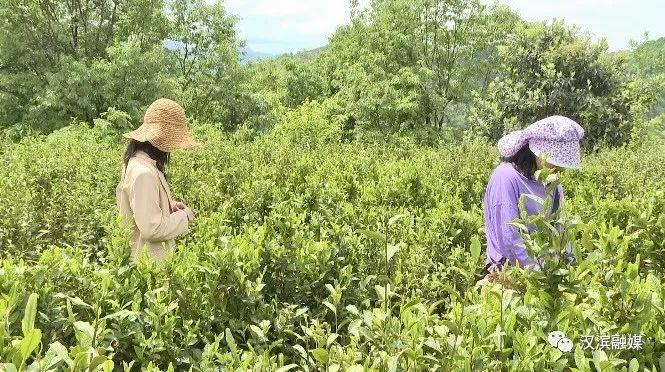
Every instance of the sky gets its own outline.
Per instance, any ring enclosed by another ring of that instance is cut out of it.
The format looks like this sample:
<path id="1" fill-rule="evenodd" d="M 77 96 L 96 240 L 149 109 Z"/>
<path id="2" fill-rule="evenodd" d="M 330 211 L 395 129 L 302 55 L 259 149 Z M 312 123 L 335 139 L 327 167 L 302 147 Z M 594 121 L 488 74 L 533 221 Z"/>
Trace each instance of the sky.
<path id="1" fill-rule="evenodd" d="M 241 37 L 246 40 L 248 48 L 260 52 L 272 54 L 290 53 L 317 48 L 325 45 L 338 27 L 348 22 L 350 17 L 349 0 L 225 0 L 227 11 L 239 17 L 238 28 Z M 612 51 L 628 48 L 630 40 L 643 40 L 644 32 L 649 32 L 650 38 L 654 39 L 665 36 L 665 0 L 498 0 L 508 5 L 525 19 L 531 21 L 539 20 L 562 19 L 568 24 L 575 24 L 588 31 L 598 38 L 605 37 Z M 495 0 L 482 0 L 488 4 Z"/>

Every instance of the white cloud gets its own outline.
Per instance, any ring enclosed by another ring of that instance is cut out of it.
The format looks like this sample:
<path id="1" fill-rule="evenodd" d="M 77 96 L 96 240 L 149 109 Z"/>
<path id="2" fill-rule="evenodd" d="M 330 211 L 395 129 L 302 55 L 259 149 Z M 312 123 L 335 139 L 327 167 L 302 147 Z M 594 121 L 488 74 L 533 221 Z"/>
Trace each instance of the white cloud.
<path id="1" fill-rule="evenodd" d="M 501 0 L 497 2 L 508 5 L 525 19 L 531 21 L 558 19 L 569 25 L 577 25 L 583 30 L 588 31 L 598 38 L 606 38 L 612 51 L 627 48 L 631 39 L 640 40 L 645 31 L 649 31 L 652 37 L 656 38 L 665 35 L 665 24 L 662 20 L 662 15 L 665 11 L 665 2 L 649 0 Z M 495 0 L 481 0 L 487 4 L 495 3 Z"/>
<path id="2" fill-rule="evenodd" d="M 250 48 L 272 53 L 292 52 L 319 47 L 325 44 L 338 27 L 348 22 L 350 17 L 349 0 L 225 0 L 225 7 L 232 14 L 237 15 L 240 19 L 238 26 L 241 36 L 246 39 Z M 498 2 L 508 5 L 524 18 L 531 21 L 540 20 L 561 19 L 570 25 L 575 24 L 599 37 L 606 37 L 612 49 L 621 49 L 627 46 L 630 39 L 639 39 L 644 31 L 650 31 L 653 38 L 665 35 L 665 23 L 661 19 L 665 11 L 665 1 L 641 0 L 498 0 Z M 493 3 L 497 0 L 480 0 L 487 4 Z M 369 0 L 360 0 L 364 4 Z"/>
<path id="3" fill-rule="evenodd" d="M 293 50 L 284 50 L 300 44 L 305 48 L 314 48 L 325 44 L 339 26 L 349 21 L 350 13 L 348 0 L 313 1 L 291 0 L 228 0 L 225 4 L 228 11 L 240 18 L 239 27 L 242 36 L 246 38 L 250 47 L 260 43 L 262 47 L 268 47 L 271 52 L 284 52 Z M 267 40 L 267 36 L 274 40 L 273 45 Z"/>

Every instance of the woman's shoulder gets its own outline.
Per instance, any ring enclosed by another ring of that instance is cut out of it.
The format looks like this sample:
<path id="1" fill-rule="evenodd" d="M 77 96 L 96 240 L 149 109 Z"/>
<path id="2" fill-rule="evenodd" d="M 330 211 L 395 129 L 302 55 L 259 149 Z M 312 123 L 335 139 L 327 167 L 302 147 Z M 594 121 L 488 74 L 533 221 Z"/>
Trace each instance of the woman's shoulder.
<path id="1" fill-rule="evenodd" d="M 486 196 L 491 196 L 493 199 L 502 198 L 506 195 L 517 195 L 519 192 L 520 186 L 519 186 L 521 174 L 515 169 L 511 163 L 501 162 L 494 170 L 487 185 Z M 498 203 L 498 200 L 494 200 L 493 203 Z"/>
<path id="2" fill-rule="evenodd" d="M 523 177 L 514 167 L 511 163 L 505 162 L 501 162 L 494 170 L 490 178 L 490 182 L 495 182 L 510 183 L 514 182 Z"/>
<path id="3" fill-rule="evenodd" d="M 135 179 L 142 176 L 146 176 L 157 177 L 156 170 L 154 167 L 149 164 L 141 159 L 136 157 L 129 158 L 126 168 L 126 177 Z"/>

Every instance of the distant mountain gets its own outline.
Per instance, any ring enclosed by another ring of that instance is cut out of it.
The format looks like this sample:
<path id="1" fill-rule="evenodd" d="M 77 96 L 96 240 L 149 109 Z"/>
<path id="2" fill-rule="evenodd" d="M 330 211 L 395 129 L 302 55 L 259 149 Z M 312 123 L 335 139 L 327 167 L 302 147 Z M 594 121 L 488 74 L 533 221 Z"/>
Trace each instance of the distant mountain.
<path id="1" fill-rule="evenodd" d="M 283 57 L 290 57 L 302 60 L 309 60 L 327 48 L 327 45 L 325 46 L 310 50 L 304 50 L 294 53 L 284 53 L 276 54 L 257 51 L 250 48 L 246 48 L 240 51 L 240 60 L 242 63 L 246 63 L 263 60 L 273 59 Z M 179 41 L 167 39 L 163 43 L 164 47 L 173 51 L 180 51 L 184 50 L 184 44 Z"/>
<path id="2" fill-rule="evenodd" d="M 285 58 L 292 58 L 305 61 L 313 58 L 319 54 L 327 48 L 327 45 L 315 49 L 307 50 L 303 50 L 298 52 L 292 53 L 283 53 L 275 54 L 255 51 L 250 48 L 246 48 L 240 58 L 243 63 L 245 63 L 262 60 Z"/>
<path id="3" fill-rule="evenodd" d="M 277 55 L 269 53 L 262 52 L 256 51 L 250 48 L 246 48 L 243 52 L 242 50 L 240 58 L 243 63 L 260 60 L 266 59 L 270 59 L 276 57 Z"/>
<path id="4" fill-rule="evenodd" d="M 328 45 L 324 45 L 324 46 L 317 48 L 309 50 L 304 50 L 291 55 L 293 56 L 291 57 L 302 60 L 309 60 L 315 57 L 322 52 L 327 49 Z"/>
<path id="5" fill-rule="evenodd" d="M 274 58 L 278 56 L 277 54 L 274 54 L 256 51 L 250 48 L 246 48 L 240 51 L 240 59 L 242 63 L 247 63 L 247 62 Z M 163 43 L 164 47 L 170 50 L 175 51 L 180 51 L 184 50 L 184 44 L 179 41 L 167 39 Z"/>

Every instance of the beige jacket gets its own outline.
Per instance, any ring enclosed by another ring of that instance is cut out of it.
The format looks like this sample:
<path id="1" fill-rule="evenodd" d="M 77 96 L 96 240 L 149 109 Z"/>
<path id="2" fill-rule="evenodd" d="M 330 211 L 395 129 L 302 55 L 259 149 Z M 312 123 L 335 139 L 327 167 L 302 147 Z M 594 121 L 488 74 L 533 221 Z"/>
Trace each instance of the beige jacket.
<path id="1" fill-rule="evenodd" d="M 167 257 L 169 251 L 175 244 L 175 238 L 187 232 L 189 220 L 185 211 L 181 210 L 171 213 L 171 207 L 173 203 L 169 187 L 163 173 L 159 171 L 154 160 L 143 152 L 137 152 L 129 161 L 119 184 L 116 189 L 117 207 L 124 220 L 133 222 L 131 241 L 132 239 L 131 263 L 135 265 L 141 249 L 145 248 L 150 256 L 160 263 Z"/>

